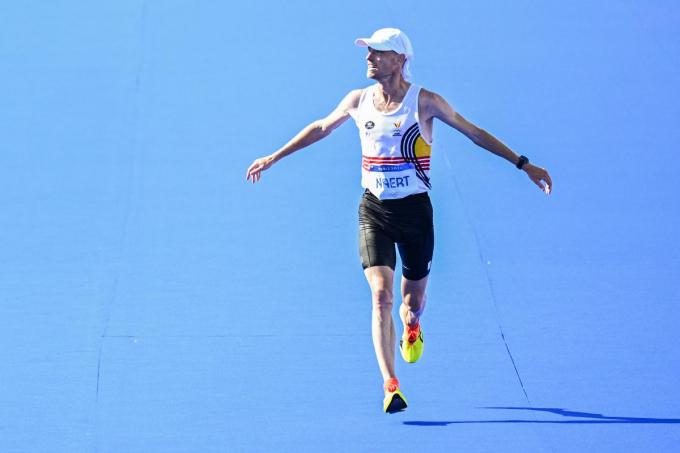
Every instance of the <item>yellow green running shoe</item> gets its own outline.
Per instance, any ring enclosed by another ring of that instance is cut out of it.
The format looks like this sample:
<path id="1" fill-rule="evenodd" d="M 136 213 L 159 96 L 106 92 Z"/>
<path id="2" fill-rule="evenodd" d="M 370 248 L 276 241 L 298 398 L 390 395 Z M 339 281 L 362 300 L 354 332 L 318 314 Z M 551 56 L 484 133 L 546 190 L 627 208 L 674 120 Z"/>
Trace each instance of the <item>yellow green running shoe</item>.
<path id="1" fill-rule="evenodd" d="M 419 323 L 413 328 L 407 326 L 404 332 L 403 336 L 400 340 L 400 351 L 404 360 L 409 363 L 415 363 L 422 355 L 424 347 L 423 335 Z"/>
<path id="2" fill-rule="evenodd" d="M 399 387 L 399 381 L 395 378 L 387 380 L 384 385 L 385 396 L 383 404 L 384 412 L 391 414 L 405 410 L 407 406 L 407 402 Z"/>

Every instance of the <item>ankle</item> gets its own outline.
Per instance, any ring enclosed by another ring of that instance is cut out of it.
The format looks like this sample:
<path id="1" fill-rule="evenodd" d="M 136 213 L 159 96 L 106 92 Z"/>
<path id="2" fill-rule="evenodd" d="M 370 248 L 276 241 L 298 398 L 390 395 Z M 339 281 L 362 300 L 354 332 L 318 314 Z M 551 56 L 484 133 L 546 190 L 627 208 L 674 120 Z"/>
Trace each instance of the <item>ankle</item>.
<path id="1" fill-rule="evenodd" d="M 394 378 L 389 378 L 384 381 L 384 390 L 388 392 L 392 392 L 396 391 L 399 387 L 399 382 L 397 378 L 393 377 Z"/>
<path id="2" fill-rule="evenodd" d="M 405 323 L 405 327 L 407 329 L 405 330 L 418 332 L 420 329 L 419 319 L 415 319 L 410 322 Z"/>

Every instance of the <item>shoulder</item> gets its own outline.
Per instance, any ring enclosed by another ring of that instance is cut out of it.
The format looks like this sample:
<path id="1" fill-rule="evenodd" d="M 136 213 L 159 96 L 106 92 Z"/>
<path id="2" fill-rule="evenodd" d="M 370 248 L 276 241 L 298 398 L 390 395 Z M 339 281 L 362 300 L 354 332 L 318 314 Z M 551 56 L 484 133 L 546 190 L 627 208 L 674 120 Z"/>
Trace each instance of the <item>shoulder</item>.
<path id="1" fill-rule="evenodd" d="M 358 107 L 363 93 L 366 88 L 355 89 L 350 91 L 341 101 L 340 105 L 346 109 L 354 109 Z"/>
<path id="2" fill-rule="evenodd" d="M 435 92 L 427 89 L 423 87 L 421 87 L 419 95 L 419 102 L 423 105 L 428 105 L 440 102 L 444 100 L 442 96 Z"/>
<path id="3" fill-rule="evenodd" d="M 367 88 L 358 88 L 360 89 L 355 89 L 350 91 L 346 96 L 346 99 L 351 99 L 354 103 L 354 100 L 357 104 L 360 99 L 362 95 Z"/>
<path id="4" fill-rule="evenodd" d="M 355 89 L 350 91 L 343 99 L 340 103 L 339 107 L 348 112 L 350 112 L 358 108 L 362 100 L 375 86 L 375 83 L 366 87 Z"/>
<path id="5" fill-rule="evenodd" d="M 421 87 L 418 103 L 419 103 L 419 109 L 424 112 L 429 112 L 433 114 L 437 113 L 443 110 L 449 105 L 445 98 L 439 94 L 433 91 Z"/>

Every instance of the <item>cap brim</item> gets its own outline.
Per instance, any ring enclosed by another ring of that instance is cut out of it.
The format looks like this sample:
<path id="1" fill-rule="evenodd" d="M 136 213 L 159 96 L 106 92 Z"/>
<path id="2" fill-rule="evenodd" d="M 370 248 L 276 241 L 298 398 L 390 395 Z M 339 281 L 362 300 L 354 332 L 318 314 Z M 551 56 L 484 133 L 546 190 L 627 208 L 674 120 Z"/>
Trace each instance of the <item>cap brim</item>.
<path id="1" fill-rule="evenodd" d="M 355 45 L 362 47 L 370 47 L 374 49 L 384 51 L 389 50 L 393 50 L 384 44 L 384 43 L 373 41 L 369 38 L 360 38 L 355 40 Z"/>

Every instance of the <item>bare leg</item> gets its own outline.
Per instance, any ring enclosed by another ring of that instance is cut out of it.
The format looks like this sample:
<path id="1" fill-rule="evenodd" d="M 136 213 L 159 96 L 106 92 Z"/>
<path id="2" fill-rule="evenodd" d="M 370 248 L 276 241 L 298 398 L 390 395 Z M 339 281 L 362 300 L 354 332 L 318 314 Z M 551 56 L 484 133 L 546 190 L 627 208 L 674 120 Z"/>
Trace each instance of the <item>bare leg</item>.
<path id="1" fill-rule="evenodd" d="M 417 325 L 426 305 L 426 288 L 428 280 L 428 276 L 418 280 L 409 280 L 402 277 L 401 285 L 402 297 L 402 303 L 399 311 L 402 322 L 406 326 L 414 327 Z"/>
<path id="2" fill-rule="evenodd" d="M 395 377 L 394 362 L 396 335 L 392 314 L 393 300 L 393 287 L 394 271 L 388 266 L 371 266 L 364 271 L 372 293 L 372 337 L 377 360 L 384 380 Z"/>

